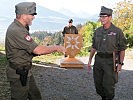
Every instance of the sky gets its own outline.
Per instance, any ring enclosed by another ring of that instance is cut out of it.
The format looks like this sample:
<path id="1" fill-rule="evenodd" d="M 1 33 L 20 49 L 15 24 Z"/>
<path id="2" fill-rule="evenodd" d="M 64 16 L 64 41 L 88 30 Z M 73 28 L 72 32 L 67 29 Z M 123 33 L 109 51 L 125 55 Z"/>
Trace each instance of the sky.
<path id="1" fill-rule="evenodd" d="M 36 2 L 37 5 L 39 5 L 43 6 L 52 10 L 58 11 L 62 9 L 67 9 L 74 13 L 77 13 L 78 14 L 82 12 L 87 13 L 91 15 L 95 14 L 99 12 L 101 8 L 101 6 L 105 6 L 113 9 L 113 8 L 116 4 L 117 3 L 121 1 L 125 1 L 123 0 L 26 0 L 28 1 L 32 1 Z"/>
<path id="2" fill-rule="evenodd" d="M 23 2 L 23 1 L 36 2 L 36 4 L 44 7 L 55 11 L 59 11 L 60 13 L 61 9 L 64 13 L 62 14 L 66 13 L 64 11 L 64 9 L 66 9 L 72 12 L 72 14 L 76 15 L 76 17 L 78 16 L 83 17 L 87 16 L 87 18 L 89 14 L 89 16 L 93 15 L 92 16 L 96 14 L 99 14 L 101 7 L 101 6 L 105 6 L 109 8 L 113 8 L 112 9 L 115 7 L 116 3 L 120 2 L 121 1 L 125 1 L 123 0 L 15 0 L 16 3 Z M 11 6 L 14 5 L 15 5 L 13 1 L 12 3 L 12 0 L 1 0 L 1 7 L 4 8 L 4 7 L 8 8 L 9 9 L 10 7 L 10 11 L 14 13 L 14 7 Z M 6 2 L 6 5 L 8 1 L 9 6 L 7 7 L 5 5 Z M 2 27 L 4 26 L 0 26 L 0 29 L 4 28 Z M 1 10 L 4 11 L 4 9 Z M 4 15 L 0 15 L 1 16 L 2 16 Z"/>

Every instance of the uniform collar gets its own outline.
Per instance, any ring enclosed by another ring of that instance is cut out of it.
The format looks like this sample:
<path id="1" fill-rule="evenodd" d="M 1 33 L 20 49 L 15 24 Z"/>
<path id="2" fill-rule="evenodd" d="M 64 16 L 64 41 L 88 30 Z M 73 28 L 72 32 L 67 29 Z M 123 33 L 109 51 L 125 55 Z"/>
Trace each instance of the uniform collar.
<path id="1" fill-rule="evenodd" d="M 26 28 L 26 27 L 23 26 L 18 20 L 14 19 L 14 23 L 15 23 L 20 27 L 29 32 Z"/>
<path id="2" fill-rule="evenodd" d="M 24 27 L 18 20 L 14 19 L 14 21 L 18 26 L 23 27 Z"/>
<path id="3" fill-rule="evenodd" d="M 102 25 L 102 30 L 106 30 L 104 31 L 112 29 L 113 26 L 115 26 L 111 23 L 110 27 L 107 29 L 105 29 Z"/>

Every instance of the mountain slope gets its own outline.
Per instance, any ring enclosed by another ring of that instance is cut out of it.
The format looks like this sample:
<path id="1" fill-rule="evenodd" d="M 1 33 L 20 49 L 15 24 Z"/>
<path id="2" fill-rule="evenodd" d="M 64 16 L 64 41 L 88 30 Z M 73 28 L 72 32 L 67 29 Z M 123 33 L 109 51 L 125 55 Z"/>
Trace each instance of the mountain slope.
<path id="1" fill-rule="evenodd" d="M 59 31 L 63 30 L 64 26 L 67 25 L 69 19 L 72 18 L 74 21 L 74 25 L 80 24 L 84 24 L 85 22 L 89 20 L 90 19 L 85 19 L 76 17 L 68 16 L 71 14 L 63 14 L 49 9 L 41 6 L 37 5 L 37 16 L 34 17 L 36 17 L 33 22 L 32 26 L 30 26 L 31 31 L 45 31 L 52 32 Z M 0 4 L 1 11 L 0 20 L 0 25 L 1 23 L 0 30 L 0 34 L 3 34 L 0 36 L 4 36 L 6 32 L 7 28 L 12 21 L 14 20 L 15 16 L 15 5 L 20 2 L 22 2 L 22 0 L 16 0 L 18 1 L 11 0 L 7 1 L 9 0 L 2 0 Z M 24 3 L 27 0 L 23 0 Z"/>

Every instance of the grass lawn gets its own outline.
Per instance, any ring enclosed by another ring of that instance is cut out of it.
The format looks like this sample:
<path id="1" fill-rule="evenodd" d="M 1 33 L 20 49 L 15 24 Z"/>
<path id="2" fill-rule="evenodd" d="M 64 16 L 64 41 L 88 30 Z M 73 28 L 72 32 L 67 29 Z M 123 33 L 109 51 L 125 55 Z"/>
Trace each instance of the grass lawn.
<path id="1" fill-rule="evenodd" d="M 46 54 L 48 55 L 44 55 L 38 56 L 33 58 L 33 62 L 36 63 L 42 62 L 49 63 L 55 63 L 55 60 L 58 59 L 62 58 L 64 56 L 62 55 L 59 56 L 51 54 Z"/>

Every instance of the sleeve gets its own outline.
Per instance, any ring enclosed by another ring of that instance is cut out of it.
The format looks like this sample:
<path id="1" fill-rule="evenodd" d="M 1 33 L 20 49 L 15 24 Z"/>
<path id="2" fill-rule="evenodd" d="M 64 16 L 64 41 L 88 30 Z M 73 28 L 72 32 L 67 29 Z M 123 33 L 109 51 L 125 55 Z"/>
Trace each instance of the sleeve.
<path id="1" fill-rule="evenodd" d="M 12 36 L 11 35 L 12 41 L 14 48 L 19 48 L 17 49 L 25 50 L 30 53 L 32 53 L 34 49 L 38 46 L 36 42 L 35 44 L 35 42 L 30 35 L 29 35 L 25 33 L 21 33 L 23 32 L 19 33 L 21 32 L 15 32 L 11 34 Z"/>
<path id="2" fill-rule="evenodd" d="M 66 30 L 66 28 L 65 26 L 62 32 L 63 38 L 65 36 L 66 32 L 65 28 Z"/>
<path id="3" fill-rule="evenodd" d="M 92 38 L 92 48 L 95 48 L 96 50 L 95 39 L 96 31 L 95 33 L 94 31 Z"/>
<path id="4" fill-rule="evenodd" d="M 125 50 L 127 47 L 126 42 L 127 44 L 127 41 L 122 31 L 120 30 L 119 36 L 118 49 L 121 51 Z"/>
<path id="5" fill-rule="evenodd" d="M 76 27 L 74 28 L 76 28 L 75 31 L 76 29 L 75 34 L 78 34 L 78 31 Z"/>

